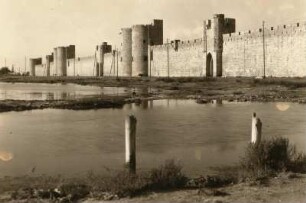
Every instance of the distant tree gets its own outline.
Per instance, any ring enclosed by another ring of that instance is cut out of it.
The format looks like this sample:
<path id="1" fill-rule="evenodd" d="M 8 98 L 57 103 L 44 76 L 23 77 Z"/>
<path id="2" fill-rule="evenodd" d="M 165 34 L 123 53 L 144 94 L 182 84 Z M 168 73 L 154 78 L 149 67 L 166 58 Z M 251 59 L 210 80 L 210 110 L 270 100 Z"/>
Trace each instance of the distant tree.
<path id="1" fill-rule="evenodd" d="M 0 70 L 0 75 L 6 75 L 10 73 L 11 73 L 11 72 L 8 67 L 2 67 Z"/>

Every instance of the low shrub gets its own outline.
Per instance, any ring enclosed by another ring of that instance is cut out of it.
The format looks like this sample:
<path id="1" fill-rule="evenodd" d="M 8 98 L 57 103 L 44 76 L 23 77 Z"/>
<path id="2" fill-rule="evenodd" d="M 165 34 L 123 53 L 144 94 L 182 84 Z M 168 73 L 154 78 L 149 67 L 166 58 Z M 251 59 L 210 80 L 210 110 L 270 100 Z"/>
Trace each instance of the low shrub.
<path id="1" fill-rule="evenodd" d="M 187 182 L 187 178 L 182 172 L 182 166 L 178 164 L 173 160 L 169 160 L 165 162 L 165 164 L 156 169 L 152 169 L 150 173 L 150 181 L 151 181 L 150 185 L 150 189 L 157 190 L 173 189 L 177 188 L 181 188 L 185 186 Z"/>
<path id="2" fill-rule="evenodd" d="M 306 164 L 306 157 L 302 154 L 297 154 L 295 146 L 289 144 L 289 140 L 286 138 L 272 138 L 274 139 L 262 141 L 259 145 L 250 144 L 247 148 L 244 156 L 241 161 L 241 165 L 242 169 L 249 173 L 251 175 L 263 175 L 284 171 L 305 172 Z"/>
<path id="3" fill-rule="evenodd" d="M 287 167 L 289 171 L 296 173 L 306 173 L 306 158 L 305 154 L 298 152 L 296 152 L 296 148 L 294 146 L 293 150 L 292 157 Z"/>
<path id="4" fill-rule="evenodd" d="M 60 191 L 59 195 L 62 196 L 66 196 L 70 197 L 69 199 L 74 202 L 87 196 L 90 192 L 91 188 L 88 186 L 83 184 L 75 183 L 68 183 L 60 186 L 59 191 Z"/>
<path id="5" fill-rule="evenodd" d="M 88 179 L 88 184 L 92 187 L 93 193 L 100 194 L 102 192 L 106 192 L 110 193 L 119 197 L 131 197 L 145 193 L 151 191 L 167 190 L 184 187 L 186 185 L 187 179 L 181 171 L 182 167 L 173 160 L 169 160 L 162 165 L 158 168 L 153 169 L 148 172 L 139 172 L 136 174 L 130 173 L 127 171 L 120 172 L 107 178 L 103 177 L 98 177 L 93 174 L 89 174 Z"/>
<path id="6" fill-rule="evenodd" d="M 0 75 L 6 75 L 12 72 L 10 70 L 8 67 L 2 67 L 0 70 Z"/>
<path id="7" fill-rule="evenodd" d="M 240 165 L 236 164 L 235 165 L 227 166 L 211 167 L 210 169 L 215 173 L 211 176 L 207 176 L 205 179 L 205 186 L 212 187 L 214 187 L 214 185 L 219 185 L 224 186 L 230 184 L 234 184 L 239 182 L 244 179 L 244 174 Z"/>
<path id="8" fill-rule="evenodd" d="M 110 192 L 119 196 L 119 197 L 123 197 L 127 196 L 132 197 L 136 195 L 140 194 L 146 191 L 147 188 L 149 183 L 149 180 L 146 174 L 132 174 L 125 171 L 126 172 L 121 172 L 116 175 L 116 176 L 112 177 L 106 186 L 109 186 L 106 189 L 107 192 Z"/>

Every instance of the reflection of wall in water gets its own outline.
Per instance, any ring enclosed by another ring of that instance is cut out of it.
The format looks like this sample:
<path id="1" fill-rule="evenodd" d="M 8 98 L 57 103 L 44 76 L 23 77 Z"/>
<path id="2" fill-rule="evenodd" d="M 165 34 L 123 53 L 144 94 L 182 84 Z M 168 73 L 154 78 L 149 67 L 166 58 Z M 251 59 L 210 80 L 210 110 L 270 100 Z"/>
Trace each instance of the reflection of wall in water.
<path id="1" fill-rule="evenodd" d="M 220 99 L 215 99 L 217 100 L 212 100 L 212 104 L 215 106 L 221 106 L 223 103 L 224 102 Z"/>
<path id="2" fill-rule="evenodd" d="M 132 110 L 142 109 L 145 110 L 149 108 L 149 100 L 136 100 L 135 102 L 131 104 L 127 104 L 125 105 L 125 109 Z M 151 109 L 151 106 L 150 107 Z"/>
<path id="3" fill-rule="evenodd" d="M 54 100 L 55 96 L 54 98 L 54 93 L 50 92 L 49 91 L 46 95 L 46 100 Z"/>
<path id="4" fill-rule="evenodd" d="M 66 92 L 62 92 L 61 94 L 61 98 L 62 100 L 66 100 L 68 97 L 68 93 Z"/>

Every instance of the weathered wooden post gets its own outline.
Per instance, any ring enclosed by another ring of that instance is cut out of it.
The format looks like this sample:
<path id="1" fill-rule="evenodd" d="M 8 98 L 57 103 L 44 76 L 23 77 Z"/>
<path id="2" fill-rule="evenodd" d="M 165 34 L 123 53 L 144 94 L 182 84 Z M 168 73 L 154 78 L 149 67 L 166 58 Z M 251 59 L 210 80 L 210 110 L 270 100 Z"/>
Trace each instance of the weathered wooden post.
<path id="1" fill-rule="evenodd" d="M 136 173 L 136 127 L 137 121 L 136 117 L 132 115 L 128 115 L 125 120 L 125 148 L 126 152 L 125 157 L 125 161 L 126 165 L 129 170 L 130 173 Z"/>
<path id="2" fill-rule="evenodd" d="M 256 113 L 253 113 L 252 120 L 252 128 L 251 139 L 251 143 L 254 143 L 252 144 L 258 145 L 261 141 L 262 127 L 262 123 L 260 119 L 258 118 L 256 118 Z"/>

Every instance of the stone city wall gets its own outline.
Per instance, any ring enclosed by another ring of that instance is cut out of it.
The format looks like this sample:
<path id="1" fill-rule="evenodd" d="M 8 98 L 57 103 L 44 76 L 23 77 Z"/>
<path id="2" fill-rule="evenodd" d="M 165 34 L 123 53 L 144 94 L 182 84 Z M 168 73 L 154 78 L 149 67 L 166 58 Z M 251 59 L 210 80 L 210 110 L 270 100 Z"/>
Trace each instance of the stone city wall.
<path id="1" fill-rule="evenodd" d="M 227 33 L 235 31 L 235 19 L 226 19 L 221 23 L 217 20 L 223 19 L 223 15 L 216 15 L 213 20 L 205 21 L 204 34 L 202 39 L 183 41 L 175 40 L 171 42 L 160 45 L 152 45 L 162 43 L 162 21 L 157 21 L 152 25 L 138 25 L 131 28 L 122 29 L 123 41 L 121 49 L 118 53 L 118 58 L 114 51 L 105 52 L 103 56 L 103 76 L 135 76 L 146 75 L 154 77 L 182 77 L 229 76 L 262 77 L 264 73 L 263 29 L 252 30 L 245 32 L 238 32 L 220 35 L 217 25 L 221 24 L 224 28 L 222 32 Z M 287 25 L 282 25 L 275 27 L 266 27 L 264 31 L 265 47 L 265 76 L 282 77 L 302 77 L 306 76 L 306 22 Z M 71 59 L 67 59 L 67 76 L 97 76 L 97 57 L 93 56 Z M 35 59 L 30 59 L 31 75 L 43 76 L 47 76 L 47 65 L 36 63 Z M 50 76 L 54 76 L 65 75 L 64 68 L 56 70 L 55 65 L 55 61 L 50 62 Z M 147 38 L 147 27 L 151 27 L 152 43 Z M 216 71 L 216 64 L 220 64 L 221 71 Z M 57 63 L 58 66 L 64 67 L 64 65 Z M 104 43 L 105 46 L 111 46 Z"/>
<path id="2" fill-rule="evenodd" d="M 204 56 L 203 47 L 203 39 L 197 39 L 195 40 L 174 42 L 167 44 L 155 46 L 151 46 L 151 51 L 150 58 L 151 62 L 149 65 L 149 73 L 151 68 L 151 76 L 154 77 L 198 77 L 203 76 L 203 60 Z M 168 59 L 169 61 L 169 72 L 168 69 Z"/>
<path id="3" fill-rule="evenodd" d="M 265 42 L 265 62 L 266 66 L 265 70 L 266 76 L 281 77 L 293 77 L 306 76 L 306 24 L 295 23 L 290 25 L 284 25 L 276 27 L 269 27 L 264 30 Z M 223 40 L 224 44 L 223 49 L 223 64 L 224 76 L 253 76 L 258 77 L 263 76 L 264 67 L 263 48 L 263 33 L 261 28 L 257 30 L 253 30 L 243 33 L 240 32 L 236 33 L 223 35 Z"/>

